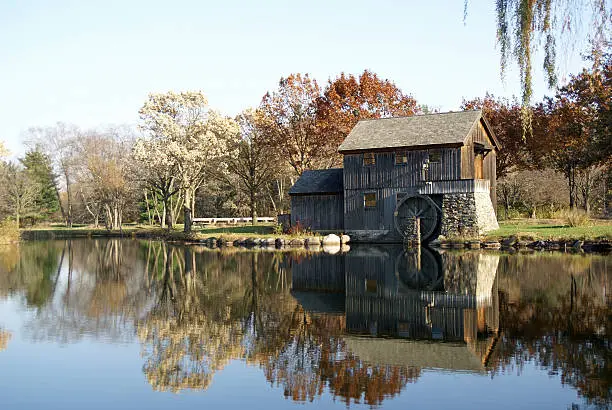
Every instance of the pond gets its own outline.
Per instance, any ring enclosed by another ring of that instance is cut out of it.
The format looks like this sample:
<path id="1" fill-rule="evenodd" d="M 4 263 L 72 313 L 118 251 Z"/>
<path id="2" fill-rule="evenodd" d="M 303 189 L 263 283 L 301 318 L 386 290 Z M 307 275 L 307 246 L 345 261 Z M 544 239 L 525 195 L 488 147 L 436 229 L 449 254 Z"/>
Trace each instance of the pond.
<path id="1" fill-rule="evenodd" d="M 347 252 L 334 254 L 320 253 L 190 247 L 156 241 L 83 239 L 68 241 L 34 241 L 0 249 L 0 405 L 2 409 L 130 409 L 245 408 L 249 409 L 314 408 L 567 408 L 605 408 L 612 405 L 611 314 L 612 256 L 556 253 L 436 252 L 425 248 L 411 253 L 394 246 L 354 246 Z"/>

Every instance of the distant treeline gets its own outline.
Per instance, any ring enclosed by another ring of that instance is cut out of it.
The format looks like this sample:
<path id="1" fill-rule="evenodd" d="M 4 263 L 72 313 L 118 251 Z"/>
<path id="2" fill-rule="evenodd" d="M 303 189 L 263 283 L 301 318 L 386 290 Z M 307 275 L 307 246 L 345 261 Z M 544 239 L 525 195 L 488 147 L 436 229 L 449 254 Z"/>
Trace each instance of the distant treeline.
<path id="1" fill-rule="evenodd" d="M 235 118 L 227 117 L 210 108 L 204 94 L 199 91 L 150 95 L 141 108 L 139 128 L 125 126 L 88 130 L 64 123 L 30 129 L 23 135 L 28 151 L 17 162 L 5 160 L 1 163 L 0 219 L 13 218 L 23 226 L 50 221 L 62 221 L 68 226 L 81 222 L 118 230 L 125 221 L 156 224 L 166 228 L 181 222 L 189 232 L 193 215 L 220 217 L 274 215 L 289 211 L 288 189 L 304 170 L 342 166 L 337 147 L 360 119 L 426 114 L 434 111 L 397 87 L 394 83 L 366 70 L 359 76 L 341 74 L 322 87 L 308 75 L 292 74 L 280 80 L 277 89 L 266 93 L 258 107 L 246 110 Z M 497 164 L 500 217 L 523 215 L 549 217 L 562 209 L 579 208 L 598 216 L 609 216 L 612 193 L 611 80 L 612 62 L 609 44 L 606 53 L 594 53 L 588 59 L 590 68 L 571 76 L 567 84 L 526 112 L 519 101 L 499 98 L 492 95 L 463 101 L 461 109 L 482 108 L 502 145 Z M 3 148 L 1 154 L 5 159 L 9 155 Z"/>

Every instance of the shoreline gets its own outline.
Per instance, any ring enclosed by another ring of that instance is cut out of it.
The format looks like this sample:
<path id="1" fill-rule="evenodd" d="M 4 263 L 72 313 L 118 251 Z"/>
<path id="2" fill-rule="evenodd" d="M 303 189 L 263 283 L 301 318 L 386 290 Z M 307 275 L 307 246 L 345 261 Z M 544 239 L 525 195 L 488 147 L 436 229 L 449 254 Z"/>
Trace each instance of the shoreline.
<path id="1" fill-rule="evenodd" d="M 189 245 L 203 245 L 211 248 L 234 247 L 255 248 L 298 249 L 302 248 L 313 250 L 327 246 L 357 245 L 385 245 L 390 243 L 366 242 L 351 242 L 348 237 L 341 241 L 325 242 L 325 236 L 313 234 L 308 235 L 264 234 L 260 235 L 252 233 L 228 233 L 208 234 L 201 232 L 188 234 L 178 231 L 168 231 L 164 229 L 146 229 L 130 227 L 121 231 L 108 231 L 104 229 L 44 229 L 22 230 L 20 239 L 25 241 L 36 240 L 98 238 L 128 238 L 161 240 Z M 519 250 L 602 253 L 606 254 L 612 252 L 612 242 L 607 239 L 560 238 L 544 240 L 523 239 L 515 234 L 504 237 L 473 239 L 462 238 L 435 240 L 423 245 L 437 249 L 505 250 L 510 252 Z"/>

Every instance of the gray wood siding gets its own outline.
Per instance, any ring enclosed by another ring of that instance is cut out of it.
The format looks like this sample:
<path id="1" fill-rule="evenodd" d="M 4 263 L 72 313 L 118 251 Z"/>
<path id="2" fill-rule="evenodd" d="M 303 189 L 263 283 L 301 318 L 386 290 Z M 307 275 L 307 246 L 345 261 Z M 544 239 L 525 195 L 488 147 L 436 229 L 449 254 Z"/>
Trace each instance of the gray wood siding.
<path id="1" fill-rule="evenodd" d="M 471 179 L 475 177 L 474 172 L 474 143 L 479 143 L 488 146 L 494 146 L 493 142 L 487 133 L 481 121 L 475 126 L 466 140 L 465 145 L 461 148 L 460 173 L 462 179 Z M 496 175 L 496 154 L 494 149 L 485 156 L 483 163 L 483 178 L 490 181 L 490 195 L 494 210 L 497 212 L 497 207 L 496 184 L 497 180 Z"/>
<path id="2" fill-rule="evenodd" d="M 489 181 L 490 191 L 489 191 L 494 210 L 497 214 L 497 205 L 496 186 L 497 182 L 496 171 L 496 155 L 495 151 L 491 151 L 484 159 L 483 166 L 483 177 Z"/>
<path id="3" fill-rule="evenodd" d="M 313 256 L 307 257 L 296 258 L 291 261 L 292 279 L 292 290 L 299 291 L 313 291 L 343 293 L 345 292 L 345 257 L 342 253 L 333 255 L 324 253 L 319 253 Z"/>
<path id="4" fill-rule="evenodd" d="M 315 231 L 320 230 L 342 230 L 344 221 L 344 203 L 342 193 L 335 195 L 295 195 L 291 197 L 291 222 L 293 226 L 299 221 L 301 225 Z"/>
<path id="5" fill-rule="evenodd" d="M 397 189 L 386 188 L 373 190 L 369 189 L 363 190 L 349 190 L 345 189 L 344 214 L 344 230 L 390 230 L 389 234 L 401 241 L 401 237 L 395 232 L 394 223 L 394 213 L 396 205 L 396 195 Z M 363 192 L 375 192 L 377 196 L 377 203 L 375 208 L 364 208 Z"/>
<path id="6" fill-rule="evenodd" d="M 420 185 L 423 181 L 423 165 L 428 154 L 428 150 L 419 150 L 415 151 L 406 151 L 408 163 L 395 165 L 395 152 L 375 152 L 376 164 L 369 166 L 363 166 L 363 154 L 348 154 L 344 156 L 344 189 L 368 189 L 400 187 L 405 188 Z M 426 180 L 431 181 L 459 179 L 461 170 L 460 148 L 443 148 L 435 150 L 441 153 L 441 163 L 431 163 L 426 174 Z M 403 152 L 399 149 L 398 153 Z"/>
<path id="7" fill-rule="evenodd" d="M 443 331 L 443 340 L 463 340 L 464 332 L 464 309 L 477 307 L 475 295 L 459 295 L 442 292 L 418 291 L 401 291 L 402 287 L 395 271 L 397 258 L 402 256 L 404 251 L 402 247 L 390 247 L 385 249 L 369 248 L 352 251 L 346 255 L 346 324 L 348 332 L 359 333 L 371 333 L 396 336 L 400 335 L 399 324 L 403 324 L 401 337 L 428 338 L 432 337 L 430 324 Z M 366 280 L 376 281 L 376 290 L 370 293 L 366 288 Z M 436 307 L 431 308 L 428 323 L 425 306 L 429 303 Z"/>

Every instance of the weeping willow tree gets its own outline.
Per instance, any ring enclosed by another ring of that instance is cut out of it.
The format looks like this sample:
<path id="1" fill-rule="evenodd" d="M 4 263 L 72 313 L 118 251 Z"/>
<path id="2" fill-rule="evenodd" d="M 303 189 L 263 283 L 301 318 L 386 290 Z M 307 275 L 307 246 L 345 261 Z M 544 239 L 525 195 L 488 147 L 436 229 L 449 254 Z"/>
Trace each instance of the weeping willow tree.
<path id="1" fill-rule="evenodd" d="M 495 0 L 497 28 L 497 39 L 500 49 L 500 66 L 502 79 L 510 62 L 516 62 L 519 68 L 522 97 L 522 118 L 524 135 L 531 130 L 532 113 L 529 107 L 532 95 L 533 53 L 543 45 L 544 57 L 542 67 L 549 87 L 553 88 L 557 83 L 557 52 L 559 42 L 566 49 L 573 45 L 580 35 L 586 31 L 595 51 L 600 51 L 604 48 L 612 26 L 612 2 L 608 0 Z M 468 10 L 468 0 L 464 1 L 464 20 Z"/>

